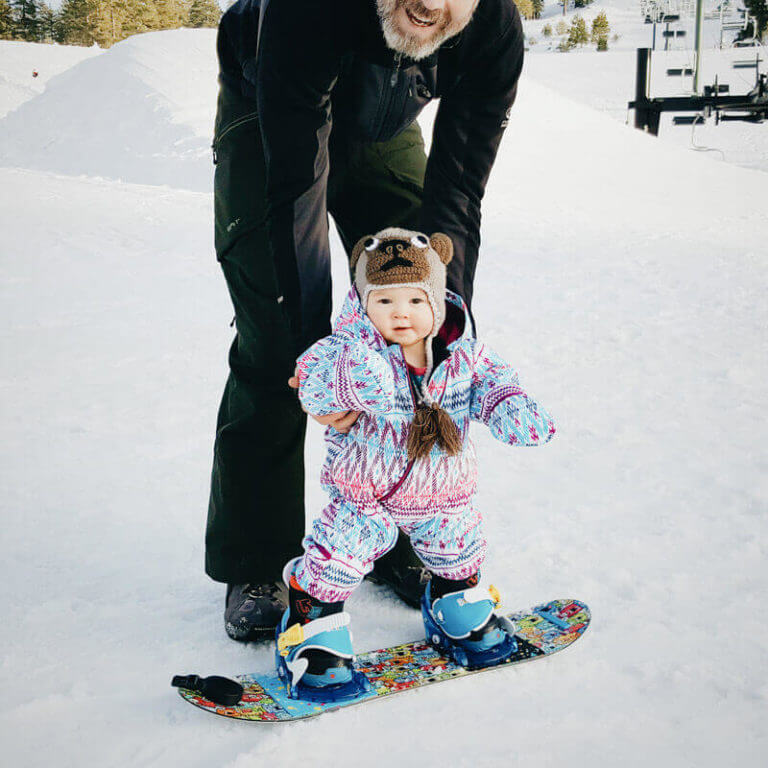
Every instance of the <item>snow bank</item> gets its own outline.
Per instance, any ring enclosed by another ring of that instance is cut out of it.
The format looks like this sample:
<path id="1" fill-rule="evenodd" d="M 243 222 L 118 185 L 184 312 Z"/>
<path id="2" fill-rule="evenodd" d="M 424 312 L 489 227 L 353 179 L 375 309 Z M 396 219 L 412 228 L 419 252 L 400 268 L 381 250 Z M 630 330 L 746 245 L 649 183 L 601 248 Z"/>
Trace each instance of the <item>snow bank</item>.
<path id="1" fill-rule="evenodd" d="M 35 44 L 17 41 L 0 40 L 0 118 L 43 92 L 49 80 L 82 60 L 98 55 L 102 52 L 98 47 L 88 48 L 72 46 Z M 33 77 L 33 71 L 37 71 L 37 77 Z"/>
<path id="2" fill-rule="evenodd" d="M 95 176 L 145 184 L 168 185 L 196 191 L 208 191 L 211 187 L 211 142 L 217 87 L 216 78 L 215 29 L 157 32 L 134 36 L 110 48 L 98 57 L 83 61 L 52 81 L 42 95 L 20 107 L 0 123 L 0 164 L 72 175 Z"/>

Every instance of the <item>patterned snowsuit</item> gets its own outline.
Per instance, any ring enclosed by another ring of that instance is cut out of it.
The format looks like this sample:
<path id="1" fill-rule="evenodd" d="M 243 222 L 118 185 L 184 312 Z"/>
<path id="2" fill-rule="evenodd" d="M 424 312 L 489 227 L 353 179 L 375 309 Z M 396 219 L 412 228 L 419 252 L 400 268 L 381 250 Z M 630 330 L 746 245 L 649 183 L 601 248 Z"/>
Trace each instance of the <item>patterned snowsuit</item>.
<path id="1" fill-rule="evenodd" d="M 447 317 L 440 334 L 445 349 L 424 387 L 456 423 L 464 445 L 459 455 L 449 456 L 436 445 L 427 457 L 410 463 L 406 448 L 409 427 L 415 414 L 413 386 L 401 348 L 396 344 L 388 345 L 363 310 L 356 288 L 351 289 L 332 333 L 307 350 L 297 361 L 302 406 L 313 415 L 325 415 L 350 409 L 364 412 L 346 435 L 329 428 L 325 431 L 328 450 L 320 481 L 331 498 L 303 542 L 305 553 L 293 572 L 302 589 L 323 602 L 345 601 L 378 559 L 395 544 L 399 527 L 410 537 L 414 550 L 431 572 L 455 581 L 477 573 L 487 551 L 479 513 L 472 504 L 476 486 L 477 464 L 474 447 L 468 436 L 470 420 L 487 424 L 495 438 L 512 445 L 534 446 L 548 441 L 556 432 L 551 418 L 521 390 L 516 373 L 494 353 L 474 338 L 468 313 L 462 299 L 448 290 L 446 300 Z"/>

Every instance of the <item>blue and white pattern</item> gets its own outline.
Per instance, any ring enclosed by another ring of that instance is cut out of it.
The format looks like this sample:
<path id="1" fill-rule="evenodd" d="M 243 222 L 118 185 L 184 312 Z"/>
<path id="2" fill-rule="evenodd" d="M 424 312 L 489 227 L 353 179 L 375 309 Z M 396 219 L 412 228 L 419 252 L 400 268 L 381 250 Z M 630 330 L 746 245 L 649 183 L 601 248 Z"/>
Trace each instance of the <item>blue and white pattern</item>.
<path id="1" fill-rule="evenodd" d="M 327 453 L 320 480 L 331 499 L 304 540 L 305 554 L 293 572 L 303 590 L 326 603 L 345 600 L 380 556 L 394 546 L 399 528 L 409 535 L 415 551 L 432 572 L 455 581 L 477 573 L 487 551 L 479 513 L 472 504 L 478 472 L 475 451 L 468 434 L 470 420 L 486 424 L 497 439 L 509 445 L 532 446 L 546 443 L 556 432 L 550 416 L 524 393 L 514 370 L 473 336 L 467 308 L 459 296 L 447 291 L 448 318 L 458 330 L 447 346 L 448 357 L 437 366 L 423 387 L 426 402 L 435 401 L 454 419 L 464 446 L 457 456 L 449 456 L 436 445 L 428 456 L 413 463 L 408 459 L 406 445 L 415 407 L 406 363 L 399 344 L 388 345 L 363 310 L 355 287 L 350 290 L 332 335 L 317 342 L 297 360 L 300 402 L 307 411 L 318 416 L 349 410 L 363 411 L 347 435 L 326 429 Z"/>

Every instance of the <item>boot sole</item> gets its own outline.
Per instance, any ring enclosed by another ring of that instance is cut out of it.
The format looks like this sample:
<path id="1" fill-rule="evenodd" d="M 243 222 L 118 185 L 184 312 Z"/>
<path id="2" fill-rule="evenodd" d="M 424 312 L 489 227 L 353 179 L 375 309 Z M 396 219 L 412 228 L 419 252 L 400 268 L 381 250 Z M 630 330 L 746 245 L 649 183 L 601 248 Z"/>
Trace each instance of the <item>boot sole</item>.
<path id="1" fill-rule="evenodd" d="M 273 639 L 276 626 L 267 626 L 253 627 L 249 630 L 245 632 L 239 632 L 230 624 L 225 624 L 225 630 L 228 637 L 233 640 L 239 642 L 245 642 L 265 640 L 269 640 Z M 232 626 L 232 631 L 229 630 Z"/>

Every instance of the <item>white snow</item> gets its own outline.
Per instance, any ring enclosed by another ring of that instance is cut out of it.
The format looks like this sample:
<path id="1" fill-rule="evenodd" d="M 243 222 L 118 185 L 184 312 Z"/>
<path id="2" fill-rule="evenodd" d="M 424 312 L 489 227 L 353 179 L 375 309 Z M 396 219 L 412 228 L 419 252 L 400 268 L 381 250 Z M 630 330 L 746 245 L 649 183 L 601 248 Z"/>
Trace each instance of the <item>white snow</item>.
<path id="1" fill-rule="evenodd" d="M 215 414 L 225 377 L 232 310 L 213 254 L 210 139 L 215 103 L 214 32 L 182 30 L 138 36 L 73 66 L 0 121 L 2 444 L 0 477 L 3 514 L 0 739 L 6 765 L 107 766 L 395 765 L 410 766 L 764 766 L 767 757 L 768 623 L 765 619 L 768 463 L 765 450 L 768 222 L 764 214 L 767 176 L 628 128 L 598 104 L 606 54 L 532 53 L 485 201 L 482 257 L 477 275 L 475 309 L 482 337 L 520 370 L 523 384 L 551 410 L 559 427 L 555 441 L 538 451 L 505 449 L 480 428 L 473 433 L 481 461 L 481 496 L 491 550 L 486 570 L 512 610 L 554 597 L 579 597 L 592 607 L 594 624 L 577 646 L 550 660 L 459 681 L 291 725 L 258 725 L 217 719 L 184 703 L 168 684 L 173 673 L 234 674 L 271 668 L 269 644 L 233 644 L 222 630 L 223 588 L 203 574 L 203 538 Z M 420 636 L 420 618 L 383 589 L 365 583 L 349 602 L 357 648 L 362 650 Z M 316 478 L 323 453 L 321 429 L 313 425 L 308 440 L 308 513 L 324 504 Z M 333 237 L 336 300 L 346 288 L 343 250 Z M 20 54 L 24 44 L 0 45 L 0 71 Z M 33 46 L 42 68 L 53 68 L 58 48 Z M 564 96 L 578 69 L 595 84 Z M 745 162 L 760 168 L 765 139 Z M 635 79 L 630 55 L 626 73 L 630 95 Z"/>
<path id="2" fill-rule="evenodd" d="M 88 48 L 73 46 L 35 44 L 16 41 L 0 40 L 0 113 L 0 119 L 25 102 L 37 96 L 43 92 L 49 80 L 79 62 L 101 52 L 98 47 Z"/>
<path id="3" fill-rule="evenodd" d="M 105 177 L 129 182 L 163 185 L 208 192 L 211 186 L 210 148 L 217 89 L 214 30 L 180 30 L 133 36 L 95 57 L 83 61 L 59 76 L 38 99 L 25 103 L 0 123 L 0 164 L 69 174 Z"/>

